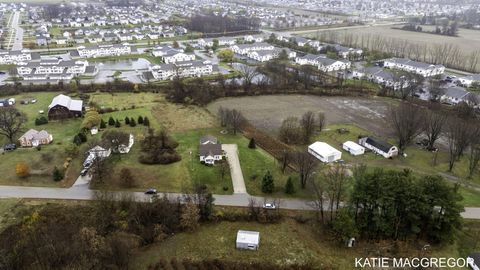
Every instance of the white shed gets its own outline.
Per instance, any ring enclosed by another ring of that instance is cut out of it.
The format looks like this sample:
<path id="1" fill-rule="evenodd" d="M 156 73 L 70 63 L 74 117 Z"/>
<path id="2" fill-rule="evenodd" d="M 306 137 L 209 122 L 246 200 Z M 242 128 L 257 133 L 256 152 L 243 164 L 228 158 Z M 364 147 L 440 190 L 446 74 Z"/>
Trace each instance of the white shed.
<path id="1" fill-rule="evenodd" d="M 259 246 L 260 237 L 260 233 L 259 232 L 251 231 L 247 231 L 239 230 L 237 233 L 236 243 L 236 247 L 237 249 L 258 250 Z"/>
<path id="2" fill-rule="evenodd" d="M 354 142 L 350 141 L 345 141 L 347 142 L 343 143 L 343 149 L 351 154 L 355 156 L 364 154 L 365 150 L 365 148 Z"/>
<path id="3" fill-rule="evenodd" d="M 321 161 L 326 163 L 333 162 L 337 160 L 341 159 L 341 152 L 328 144 L 323 142 L 319 142 L 317 141 L 309 146 L 307 151 Z"/>

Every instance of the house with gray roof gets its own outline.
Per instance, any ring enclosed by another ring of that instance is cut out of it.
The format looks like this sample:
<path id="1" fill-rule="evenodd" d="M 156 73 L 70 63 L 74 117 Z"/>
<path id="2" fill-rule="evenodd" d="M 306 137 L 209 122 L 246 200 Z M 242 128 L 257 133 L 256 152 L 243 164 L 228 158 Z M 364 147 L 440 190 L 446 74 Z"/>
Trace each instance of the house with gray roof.
<path id="1" fill-rule="evenodd" d="M 476 97 L 472 94 L 463 88 L 461 87 L 448 87 L 450 88 L 446 88 L 444 93 L 440 98 L 441 102 L 446 104 L 455 105 L 462 102 L 468 102 L 466 103 L 472 102 L 476 103 L 475 101 Z"/>
<path id="2" fill-rule="evenodd" d="M 471 74 L 473 75 L 466 76 L 458 79 L 458 82 L 462 85 L 466 87 L 468 87 L 473 86 L 471 85 L 475 83 L 479 84 L 480 82 L 480 74 Z"/>
<path id="3" fill-rule="evenodd" d="M 402 70 L 420 75 L 424 77 L 431 77 L 443 74 L 446 68 L 442 65 L 436 65 L 415 61 L 411 60 L 407 58 L 391 58 L 384 60 L 384 67 L 388 68 L 392 68 Z"/>
<path id="4" fill-rule="evenodd" d="M 222 160 L 224 155 L 221 145 L 218 141 L 216 137 L 210 135 L 206 135 L 200 139 L 199 150 L 199 156 L 200 162 L 208 165 L 212 165 L 217 161 Z"/>

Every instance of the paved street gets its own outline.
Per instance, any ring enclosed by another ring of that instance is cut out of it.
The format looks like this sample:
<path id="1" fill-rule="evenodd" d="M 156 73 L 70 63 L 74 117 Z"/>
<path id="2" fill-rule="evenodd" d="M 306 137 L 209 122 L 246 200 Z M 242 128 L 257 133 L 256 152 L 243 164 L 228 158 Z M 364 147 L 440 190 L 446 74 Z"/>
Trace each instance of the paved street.
<path id="1" fill-rule="evenodd" d="M 244 181 L 243 173 L 242 172 L 240 162 L 238 156 L 238 148 L 236 144 L 222 144 L 222 150 L 226 152 L 227 159 L 230 167 L 231 176 L 233 185 L 234 193 L 237 194 L 242 193 L 246 194 L 247 193 Z"/>
<path id="2" fill-rule="evenodd" d="M 8 23 L 9 33 L 7 45 L 7 48 L 11 48 L 11 50 L 22 50 L 23 46 L 23 36 L 24 30 L 19 26 L 20 22 L 20 13 L 19 11 L 15 11 L 11 16 Z"/>
<path id="3" fill-rule="evenodd" d="M 83 186 L 72 187 L 67 189 L 63 188 L 31 187 L 15 186 L 0 186 L 0 198 L 20 198 L 43 199 L 85 200 L 94 200 L 96 197 L 96 191 L 91 190 Z M 215 205 L 224 206 L 228 206 L 247 207 L 252 198 L 260 205 L 266 202 L 272 202 L 274 198 L 259 197 L 253 196 L 243 193 L 244 194 L 222 195 L 214 195 L 215 201 Z M 312 210 L 312 203 L 306 200 L 294 199 L 280 199 L 278 202 L 280 208 L 294 210 Z M 120 197 L 126 195 L 134 197 L 136 201 L 150 201 L 150 195 L 146 195 L 141 192 L 108 192 L 114 196 Z M 480 219 L 480 208 L 467 207 L 461 217 L 468 219 Z M 174 199 L 181 198 L 185 194 L 175 193 L 161 193 L 159 196 L 165 195 L 169 198 Z"/>

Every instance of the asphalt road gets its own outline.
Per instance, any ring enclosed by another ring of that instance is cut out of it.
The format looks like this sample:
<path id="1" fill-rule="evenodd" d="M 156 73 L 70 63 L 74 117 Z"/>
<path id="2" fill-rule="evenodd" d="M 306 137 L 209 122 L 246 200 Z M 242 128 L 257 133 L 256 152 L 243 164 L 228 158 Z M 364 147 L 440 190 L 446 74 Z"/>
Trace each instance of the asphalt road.
<path id="1" fill-rule="evenodd" d="M 42 199 L 82 200 L 96 200 L 98 191 L 90 190 L 87 186 L 82 186 L 67 188 L 28 187 L 18 186 L 0 186 L 0 198 L 19 198 Z M 247 207 L 251 200 L 255 200 L 257 204 L 261 205 L 267 202 L 273 202 L 275 198 L 251 196 L 245 193 L 241 194 L 225 195 L 214 195 L 215 201 L 215 205 L 226 206 Z M 296 199 L 278 199 L 274 202 L 282 209 L 299 210 L 313 210 L 311 201 Z M 149 201 L 152 195 L 146 195 L 141 192 L 107 192 L 115 197 L 132 196 L 137 201 Z M 480 219 L 480 208 L 466 207 L 464 211 L 461 216 L 466 219 Z M 180 193 L 159 193 L 158 196 L 166 196 L 171 199 L 180 199 L 185 195 Z"/>
<path id="2" fill-rule="evenodd" d="M 10 33 L 7 47 L 11 48 L 11 50 L 22 50 L 23 48 L 23 35 L 24 31 L 19 25 L 20 17 L 20 13 L 19 11 L 15 11 L 12 16 L 13 16 L 10 22 L 9 23 Z"/>

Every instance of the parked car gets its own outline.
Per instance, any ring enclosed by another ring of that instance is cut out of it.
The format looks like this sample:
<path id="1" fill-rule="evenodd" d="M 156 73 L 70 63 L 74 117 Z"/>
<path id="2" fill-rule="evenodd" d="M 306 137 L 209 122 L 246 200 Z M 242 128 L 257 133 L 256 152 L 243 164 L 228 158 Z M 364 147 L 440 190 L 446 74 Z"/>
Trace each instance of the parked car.
<path id="1" fill-rule="evenodd" d="M 152 188 L 148 189 L 146 192 L 145 190 L 145 194 L 149 195 L 153 195 L 157 194 L 157 190 Z"/>
<path id="2" fill-rule="evenodd" d="M 5 150 L 3 151 L 13 151 L 17 148 L 16 144 L 8 144 L 4 145 L 3 149 Z"/>
<path id="3" fill-rule="evenodd" d="M 265 203 L 263 206 L 264 209 L 276 209 L 276 208 L 275 204 L 271 203 Z"/>
<path id="4" fill-rule="evenodd" d="M 88 168 L 86 168 L 82 169 L 82 171 L 80 173 L 80 174 L 82 177 L 87 175 L 88 171 Z"/>

